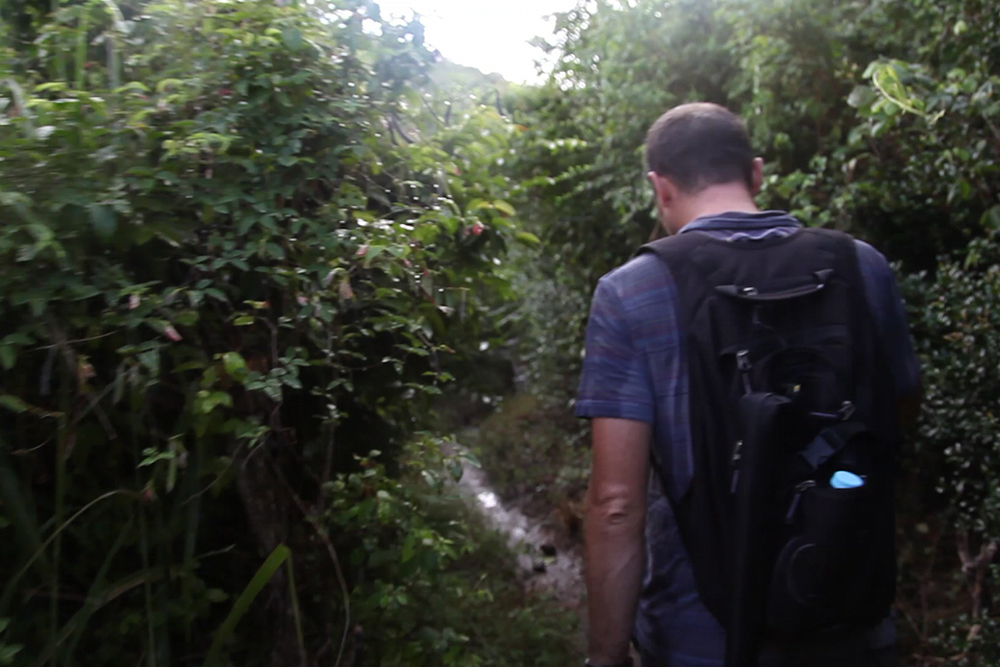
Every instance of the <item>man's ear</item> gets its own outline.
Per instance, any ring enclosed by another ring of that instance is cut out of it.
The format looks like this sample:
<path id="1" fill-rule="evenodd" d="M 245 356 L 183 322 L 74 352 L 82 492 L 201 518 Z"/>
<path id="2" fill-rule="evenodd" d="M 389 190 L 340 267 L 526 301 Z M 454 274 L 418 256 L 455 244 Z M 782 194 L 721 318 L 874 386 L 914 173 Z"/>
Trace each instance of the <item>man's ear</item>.
<path id="1" fill-rule="evenodd" d="M 751 194 L 755 197 L 759 192 L 763 182 L 763 171 L 764 163 L 763 158 L 758 157 L 753 159 L 751 177 Z"/>
<path id="2" fill-rule="evenodd" d="M 653 188 L 658 206 L 669 205 L 676 197 L 676 189 L 672 183 L 665 177 L 653 171 L 648 171 L 647 177 Z"/>

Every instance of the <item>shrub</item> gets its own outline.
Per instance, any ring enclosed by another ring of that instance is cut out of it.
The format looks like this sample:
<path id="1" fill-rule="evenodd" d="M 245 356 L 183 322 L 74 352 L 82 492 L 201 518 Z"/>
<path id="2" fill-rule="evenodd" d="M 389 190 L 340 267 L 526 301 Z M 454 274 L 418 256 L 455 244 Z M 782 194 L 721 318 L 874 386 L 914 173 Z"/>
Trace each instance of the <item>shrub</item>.
<path id="1" fill-rule="evenodd" d="M 2 650 L 57 663 L 178 664 L 198 663 L 227 612 L 265 558 L 290 547 L 292 567 L 274 569 L 267 590 L 225 649 L 238 664 L 289 664 L 328 658 L 347 614 L 333 554 L 353 544 L 326 512 L 346 489 L 329 485 L 334 477 L 357 468 L 356 456 L 378 447 L 387 472 L 396 473 L 401 445 L 428 422 L 429 399 L 447 379 L 442 358 L 462 355 L 479 343 L 484 300 L 502 297 L 504 283 L 494 262 L 517 232 L 499 182 L 484 177 L 484 168 L 505 138 L 500 119 L 474 110 L 453 128 L 450 143 L 412 142 L 399 129 L 432 60 L 418 23 L 389 24 L 371 2 L 292 3 L 163 1 L 120 12 L 113 3 L 92 1 L 66 6 L 33 26 L 38 38 L 0 57 L 0 364 L 0 516 L 17 539 L 0 544 L 0 567 L 11 574 L 0 596 L 0 618 L 10 618 Z M 360 607 L 375 593 L 356 570 L 343 587 L 361 586 Z M 418 645 L 440 657 L 452 648 L 451 641 Z"/>

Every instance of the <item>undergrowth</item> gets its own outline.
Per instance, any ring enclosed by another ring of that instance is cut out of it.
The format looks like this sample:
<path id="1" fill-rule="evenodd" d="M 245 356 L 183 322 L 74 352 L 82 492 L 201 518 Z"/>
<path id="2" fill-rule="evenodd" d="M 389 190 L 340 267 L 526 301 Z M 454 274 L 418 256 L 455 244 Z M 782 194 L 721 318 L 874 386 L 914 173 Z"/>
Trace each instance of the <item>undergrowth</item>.
<path id="1" fill-rule="evenodd" d="M 364 582 L 353 592 L 355 633 L 373 629 L 377 641 L 363 647 L 365 658 L 356 663 L 368 665 L 563 665 L 581 661 L 574 647 L 578 618 L 547 595 L 525 591 L 517 570 L 516 558 L 505 537 L 489 527 L 483 516 L 458 494 L 455 484 L 462 472 L 458 456 L 444 456 L 432 438 L 411 445 L 403 461 L 404 474 L 395 480 L 372 458 L 361 459 L 362 472 L 344 477 L 333 483 L 339 495 L 329 518 L 356 545 L 349 555 L 350 567 L 366 573 Z"/>
<path id="2" fill-rule="evenodd" d="M 586 423 L 576 419 L 566 401 L 534 394 L 521 394 L 505 399 L 495 412 L 483 421 L 472 445 L 489 477 L 496 493 L 506 502 L 516 501 L 527 514 L 535 517 L 548 513 L 572 533 L 578 532 L 581 506 L 589 475 L 589 454 Z"/>

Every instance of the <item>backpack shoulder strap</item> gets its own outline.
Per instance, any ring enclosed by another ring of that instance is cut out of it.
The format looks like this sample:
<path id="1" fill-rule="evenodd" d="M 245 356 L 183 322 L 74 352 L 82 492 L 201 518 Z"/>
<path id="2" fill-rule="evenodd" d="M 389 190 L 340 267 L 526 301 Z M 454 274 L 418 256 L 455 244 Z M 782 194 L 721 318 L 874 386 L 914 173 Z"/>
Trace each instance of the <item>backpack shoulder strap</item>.
<path id="1" fill-rule="evenodd" d="M 736 244 L 730 244 L 702 233 L 695 232 L 673 235 L 641 246 L 636 254 L 654 254 L 666 263 L 678 282 L 684 281 L 688 269 L 693 269 L 701 279 L 711 281 L 711 277 L 720 263 L 720 256 L 734 249 L 756 251 L 790 243 L 796 245 L 796 254 L 817 253 L 826 256 L 831 267 L 836 264 L 845 280 L 853 282 L 860 277 L 856 246 L 853 238 L 843 232 L 822 228 L 803 227 L 790 236 Z"/>

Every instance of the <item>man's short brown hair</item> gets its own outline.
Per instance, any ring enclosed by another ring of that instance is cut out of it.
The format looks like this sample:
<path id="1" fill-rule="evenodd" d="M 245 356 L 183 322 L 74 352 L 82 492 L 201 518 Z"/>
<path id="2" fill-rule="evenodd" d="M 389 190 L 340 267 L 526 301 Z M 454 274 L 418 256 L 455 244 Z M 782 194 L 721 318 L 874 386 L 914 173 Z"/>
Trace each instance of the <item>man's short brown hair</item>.
<path id="1" fill-rule="evenodd" d="M 650 129 L 647 135 L 645 154 L 647 169 L 667 178 L 684 192 L 696 193 L 711 185 L 742 182 L 751 188 L 754 157 L 746 127 L 736 115 L 720 105 L 709 103 L 691 103 L 674 107 L 659 118 Z"/>

